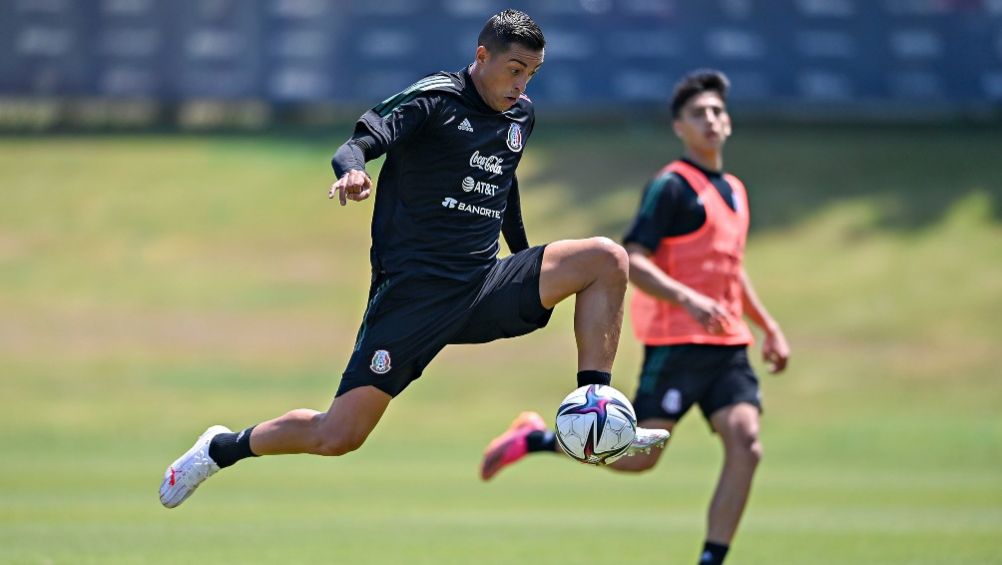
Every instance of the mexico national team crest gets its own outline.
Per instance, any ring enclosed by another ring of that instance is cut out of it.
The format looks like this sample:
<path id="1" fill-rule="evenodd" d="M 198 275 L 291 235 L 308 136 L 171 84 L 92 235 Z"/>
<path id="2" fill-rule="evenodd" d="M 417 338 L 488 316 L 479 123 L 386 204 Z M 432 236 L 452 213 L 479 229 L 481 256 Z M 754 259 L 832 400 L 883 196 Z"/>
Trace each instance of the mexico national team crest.
<path id="1" fill-rule="evenodd" d="M 370 365 L 370 370 L 377 374 L 385 374 L 391 370 L 391 358 L 389 352 L 385 350 L 376 350 L 373 356 Z"/>
<path id="2" fill-rule="evenodd" d="M 507 135 L 507 145 L 510 150 L 514 152 L 521 152 L 523 145 L 523 138 L 520 126 L 515 123 L 510 125 Z"/>

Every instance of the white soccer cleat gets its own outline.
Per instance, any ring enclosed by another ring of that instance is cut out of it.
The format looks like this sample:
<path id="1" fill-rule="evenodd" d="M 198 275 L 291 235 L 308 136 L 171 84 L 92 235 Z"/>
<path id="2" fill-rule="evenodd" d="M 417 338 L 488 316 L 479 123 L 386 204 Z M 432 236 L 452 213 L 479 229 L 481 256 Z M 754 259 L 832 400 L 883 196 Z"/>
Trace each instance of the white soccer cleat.
<path id="1" fill-rule="evenodd" d="M 633 456 L 642 453 L 649 454 L 652 448 L 664 448 L 670 436 L 670 432 L 663 429 L 650 429 L 637 427 L 635 436 L 625 456 Z"/>
<path id="2" fill-rule="evenodd" d="M 201 483 L 221 469 L 208 454 L 209 444 L 216 435 L 223 433 L 233 433 L 229 428 L 220 425 L 210 426 L 198 439 L 193 446 L 167 468 L 159 492 L 161 504 L 168 508 L 176 507 L 185 501 L 198 487 Z"/>

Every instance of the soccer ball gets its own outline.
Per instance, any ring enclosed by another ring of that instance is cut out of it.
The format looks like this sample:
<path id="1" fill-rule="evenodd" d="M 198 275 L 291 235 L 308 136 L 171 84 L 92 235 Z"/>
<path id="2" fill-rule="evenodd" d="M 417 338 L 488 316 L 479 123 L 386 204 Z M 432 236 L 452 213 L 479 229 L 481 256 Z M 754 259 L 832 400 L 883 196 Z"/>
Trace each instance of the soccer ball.
<path id="1" fill-rule="evenodd" d="M 625 454 L 635 437 L 637 421 L 633 406 L 623 394 L 611 386 L 589 385 L 574 390 L 563 401 L 557 411 L 555 426 L 557 443 L 569 456 L 583 463 L 601 465 L 611 463 Z"/>

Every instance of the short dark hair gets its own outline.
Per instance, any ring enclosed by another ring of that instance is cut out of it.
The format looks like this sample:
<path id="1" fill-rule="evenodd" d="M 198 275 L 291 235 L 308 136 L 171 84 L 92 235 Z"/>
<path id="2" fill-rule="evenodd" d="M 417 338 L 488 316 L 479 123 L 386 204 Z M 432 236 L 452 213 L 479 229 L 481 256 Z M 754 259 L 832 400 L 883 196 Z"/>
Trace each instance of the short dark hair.
<path id="1" fill-rule="evenodd" d="M 681 111 L 685 104 L 693 97 L 704 92 L 710 91 L 718 93 L 722 99 L 726 102 L 727 93 L 730 86 L 730 82 L 726 75 L 720 71 L 711 69 L 700 69 L 686 74 L 675 86 L 671 102 L 672 119 L 678 119 Z"/>
<path id="2" fill-rule="evenodd" d="M 507 9 L 489 18 L 478 37 L 478 45 L 483 45 L 491 52 L 506 52 L 512 43 L 517 43 L 535 51 L 541 51 L 545 45 L 545 40 L 542 32 L 538 25 L 525 13 L 517 10 Z"/>

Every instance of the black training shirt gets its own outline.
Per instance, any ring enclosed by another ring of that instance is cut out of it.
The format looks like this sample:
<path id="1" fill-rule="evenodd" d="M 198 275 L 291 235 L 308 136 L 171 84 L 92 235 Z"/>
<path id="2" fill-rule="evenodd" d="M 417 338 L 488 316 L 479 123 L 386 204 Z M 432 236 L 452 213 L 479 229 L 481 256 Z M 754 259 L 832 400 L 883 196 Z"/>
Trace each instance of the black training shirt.
<path id="1" fill-rule="evenodd" d="M 365 113 L 357 122 L 354 137 L 337 151 L 331 163 L 339 177 L 349 169 L 363 169 L 365 162 L 387 153 L 377 184 L 372 224 L 372 268 L 390 273 L 415 272 L 460 280 L 471 280 L 494 264 L 499 250 L 499 235 L 505 220 L 505 236 L 513 252 L 527 247 L 520 216 L 515 171 L 535 121 L 531 101 L 523 96 L 508 112 L 498 112 L 488 107 L 477 92 L 467 69 L 456 73 L 441 72 L 428 76 Z"/>
<path id="2" fill-rule="evenodd" d="M 624 244 L 637 243 L 654 253 L 663 238 L 681 236 L 694 232 L 706 222 L 706 213 L 703 204 L 695 191 L 683 176 L 667 171 L 658 175 L 649 182 L 645 188 L 639 210 L 624 238 Z M 713 171 L 706 169 L 687 159 L 682 160 L 695 167 L 704 173 L 729 207 L 733 210 L 738 210 L 733 189 L 724 177 L 722 171 Z"/>

